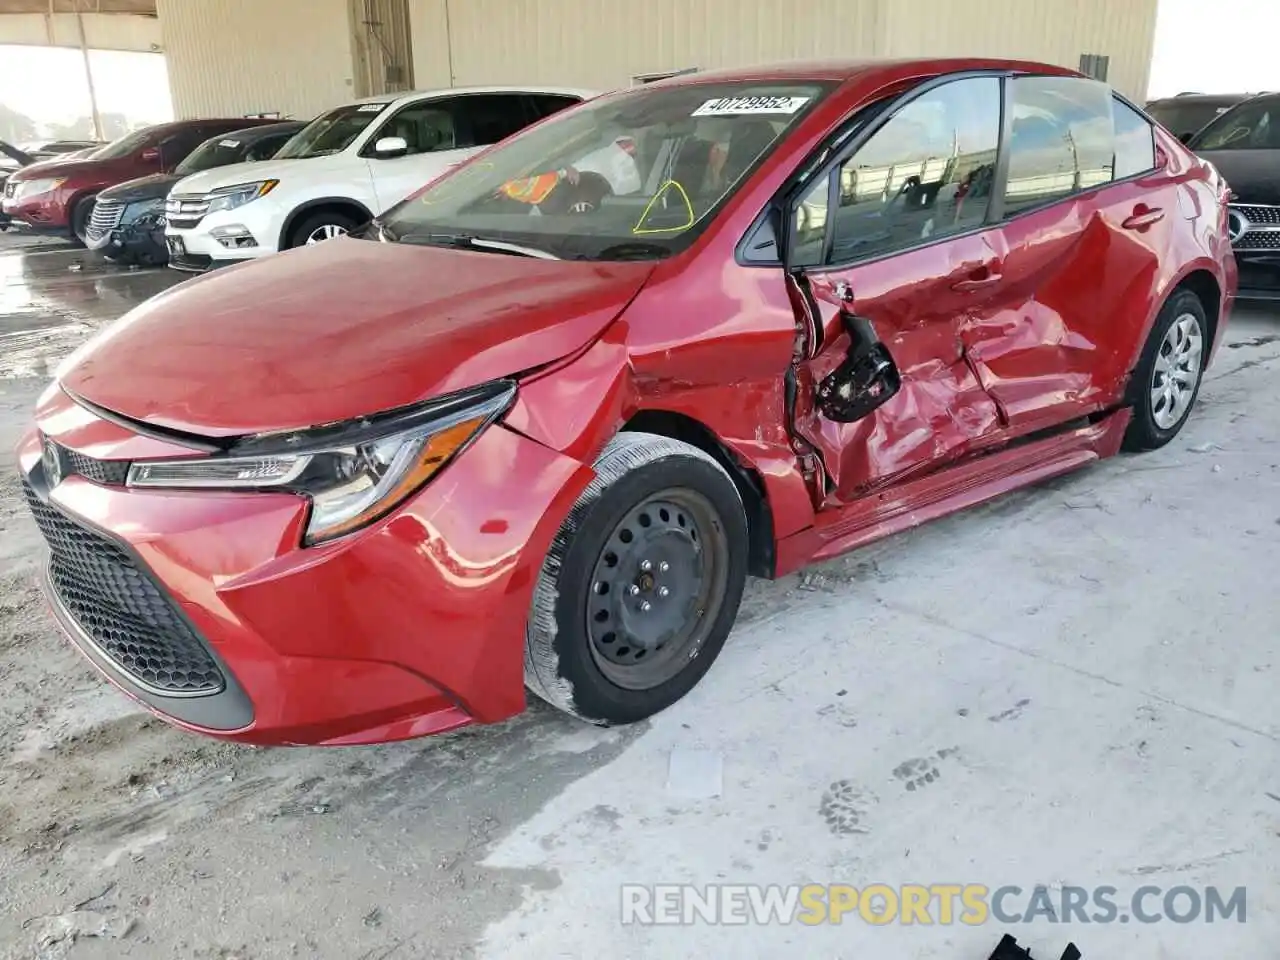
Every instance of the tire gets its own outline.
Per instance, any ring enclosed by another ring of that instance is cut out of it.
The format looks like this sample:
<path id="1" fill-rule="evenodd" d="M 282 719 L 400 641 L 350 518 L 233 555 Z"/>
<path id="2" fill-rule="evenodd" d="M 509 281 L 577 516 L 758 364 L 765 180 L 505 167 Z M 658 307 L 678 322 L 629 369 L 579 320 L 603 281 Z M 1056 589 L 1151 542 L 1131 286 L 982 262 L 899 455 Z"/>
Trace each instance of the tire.
<path id="1" fill-rule="evenodd" d="M 1131 388 L 1133 414 L 1122 444 L 1124 450 L 1135 452 L 1155 450 L 1170 442 L 1183 428 L 1195 404 L 1210 350 L 1209 327 L 1203 303 L 1194 293 L 1183 289 L 1171 296 L 1158 314 L 1139 361 Z M 1172 389 L 1172 393 L 1163 393 L 1166 384 Z"/>
<path id="2" fill-rule="evenodd" d="M 85 239 L 88 226 L 96 200 L 94 196 L 78 199 L 72 209 L 70 220 L 71 238 L 82 247 L 86 245 Z"/>
<path id="3" fill-rule="evenodd" d="M 720 653 L 736 617 L 746 579 L 748 547 L 747 519 L 738 489 L 723 467 L 703 450 L 663 436 L 624 431 L 608 444 L 594 464 L 596 475 L 576 503 L 553 540 L 536 583 L 526 632 L 525 679 L 530 691 L 557 708 L 599 726 L 642 721 L 675 703 L 696 685 Z"/>
<path id="4" fill-rule="evenodd" d="M 290 249 L 306 245 L 310 237 L 322 228 L 329 227 L 338 228 L 344 235 L 356 226 L 356 221 L 350 217 L 335 211 L 322 211 L 306 217 L 299 222 L 290 233 L 288 244 Z"/>

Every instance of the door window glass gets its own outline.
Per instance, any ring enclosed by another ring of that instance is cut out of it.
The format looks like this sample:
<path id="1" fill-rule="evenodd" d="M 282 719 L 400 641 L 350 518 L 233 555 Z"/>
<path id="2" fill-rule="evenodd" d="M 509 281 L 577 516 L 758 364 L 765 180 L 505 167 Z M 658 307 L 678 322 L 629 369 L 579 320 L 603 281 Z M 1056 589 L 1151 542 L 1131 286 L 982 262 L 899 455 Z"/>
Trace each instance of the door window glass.
<path id="1" fill-rule="evenodd" d="M 458 145 L 453 113 L 446 102 L 436 101 L 428 101 L 412 104 L 402 109 L 385 124 L 368 143 L 371 148 L 381 138 L 392 137 L 402 138 L 408 146 L 408 155 L 414 155 L 455 149 Z"/>
<path id="2" fill-rule="evenodd" d="M 1012 130 L 1009 145 L 1009 169 L 1005 197 L 1005 215 L 1012 215 L 1109 182 L 1113 175 L 1115 148 L 1111 103 L 1113 98 L 1107 85 L 1094 81 L 1068 77 L 1021 77 L 1012 80 Z"/>
<path id="3" fill-rule="evenodd" d="M 537 118 L 544 118 L 581 102 L 580 98 L 564 95 L 542 94 L 533 94 L 529 98 Z"/>
<path id="4" fill-rule="evenodd" d="M 830 261 L 838 263 L 857 258 L 875 256 L 967 230 L 984 222 L 990 201 L 1000 133 L 1000 81 L 992 76 L 953 81 L 929 91 L 904 106 L 839 168 L 838 206 L 832 214 L 834 234 Z M 804 215 L 811 225 L 818 207 L 811 205 Z M 825 199 L 812 198 L 821 205 L 825 225 Z M 803 235 L 797 222 L 797 239 Z"/>
<path id="5" fill-rule="evenodd" d="M 534 119 L 526 113 L 523 96 L 515 94 L 476 94 L 458 98 L 456 106 L 460 119 L 470 132 L 470 141 L 466 146 L 487 146 L 498 142 L 519 131 Z"/>
<path id="6" fill-rule="evenodd" d="M 263 137 L 248 147 L 245 157 L 245 161 L 258 161 L 272 158 L 283 146 L 291 138 L 291 134 L 285 133 Z"/>
<path id="7" fill-rule="evenodd" d="M 1115 162 L 1114 175 L 1116 179 L 1127 178 L 1153 169 L 1155 165 L 1153 131 L 1149 122 L 1136 111 L 1117 98 L 1113 98 L 1113 110 L 1115 145 Z"/>

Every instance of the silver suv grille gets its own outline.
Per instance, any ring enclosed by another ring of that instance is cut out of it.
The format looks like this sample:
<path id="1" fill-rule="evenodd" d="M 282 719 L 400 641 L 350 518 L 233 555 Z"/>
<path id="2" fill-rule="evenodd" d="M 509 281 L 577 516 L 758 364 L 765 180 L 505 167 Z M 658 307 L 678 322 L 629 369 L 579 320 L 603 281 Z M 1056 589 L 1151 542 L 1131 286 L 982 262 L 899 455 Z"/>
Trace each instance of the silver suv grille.
<path id="1" fill-rule="evenodd" d="M 1229 205 L 1229 228 L 1233 248 L 1238 251 L 1276 250 L 1280 248 L 1280 206 L 1260 205 L 1234 205 Z"/>
<path id="2" fill-rule="evenodd" d="M 207 196 L 196 195 L 178 196 L 170 195 L 165 205 L 167 223 L 171 226 L 181 229 L 189 229 L 198 225 L 208 211 L 210 204 L 210 200 Z"/>
<path id="3" fill-rule="evenodd" d="M 97 240 L 115 230 L 119 224 L 125 208 L 125 204 L 119 201 L 98 199 L 95 203 L 86 232 L 89 239 Z"/>

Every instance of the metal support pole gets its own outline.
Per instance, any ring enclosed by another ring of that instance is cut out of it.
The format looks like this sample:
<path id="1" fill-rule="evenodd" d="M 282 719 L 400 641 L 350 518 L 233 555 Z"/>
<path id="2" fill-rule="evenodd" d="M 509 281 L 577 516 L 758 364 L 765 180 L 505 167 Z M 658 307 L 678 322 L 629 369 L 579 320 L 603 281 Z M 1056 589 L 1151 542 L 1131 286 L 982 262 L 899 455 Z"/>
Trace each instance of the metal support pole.
<path id="1" fill-rule="evenodd" d="M 77 10 L 75 15 L 77 24 L 84 67 L 88 87 L 95 138 L 100 142 L 105 140 L 101 119 L 98 107 L 90 62 L 89 53 L 82 14 Z"/>

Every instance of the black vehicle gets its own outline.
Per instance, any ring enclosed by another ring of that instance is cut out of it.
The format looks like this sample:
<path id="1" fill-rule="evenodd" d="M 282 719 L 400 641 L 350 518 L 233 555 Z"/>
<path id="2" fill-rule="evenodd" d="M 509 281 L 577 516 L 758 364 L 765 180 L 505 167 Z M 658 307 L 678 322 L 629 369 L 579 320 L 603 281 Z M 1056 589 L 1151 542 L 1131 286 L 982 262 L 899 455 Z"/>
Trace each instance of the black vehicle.
<path id="1" fill-rule="evenodd" d="M 1225 178 L 1232 191 L 1229 213 L 1230 235 L 1240 273 L 1240 297 L 1259 299 L 1280 299 L 1280 94 L 1266 94 L 1246 100 L 1217 118 L 1188 141 L 1188 146 L 1202 158 L 1212 163 Z"/>
<path id="2" fill-rule="evenodd" d="M 1249 94 L 1180 94 L 1176 96 L 1149 101 L 1145 107 L 1147 113 L 1178 138 L 1185 142 L 1202 128 L 1225 112 L 1253 95 Z"/>
<path id="3" fill-rule="evenodd" d="M 0 195 L 3 195 L 4 185 L 13 171 L 37 161 L 30 154 L 0 139 Z M 8 230 L 11 225 L 11 218 L 0 209 L 0 233 Z"/>
<path id="4" fill-rule="evenodd" d="M 259 125 L 213 137 L 201 144 L 169 173 L 162 173 L 127 181 L 98 193 L 85 234 L 85 246 L 116 262 L 164 265 L 168 256 L 165 241 L 165 200 L 174 184 L 192 174 L 227 165 L 269 159 L 306 124 L 302 122 L 289 121 L 272 124 Z"/>

